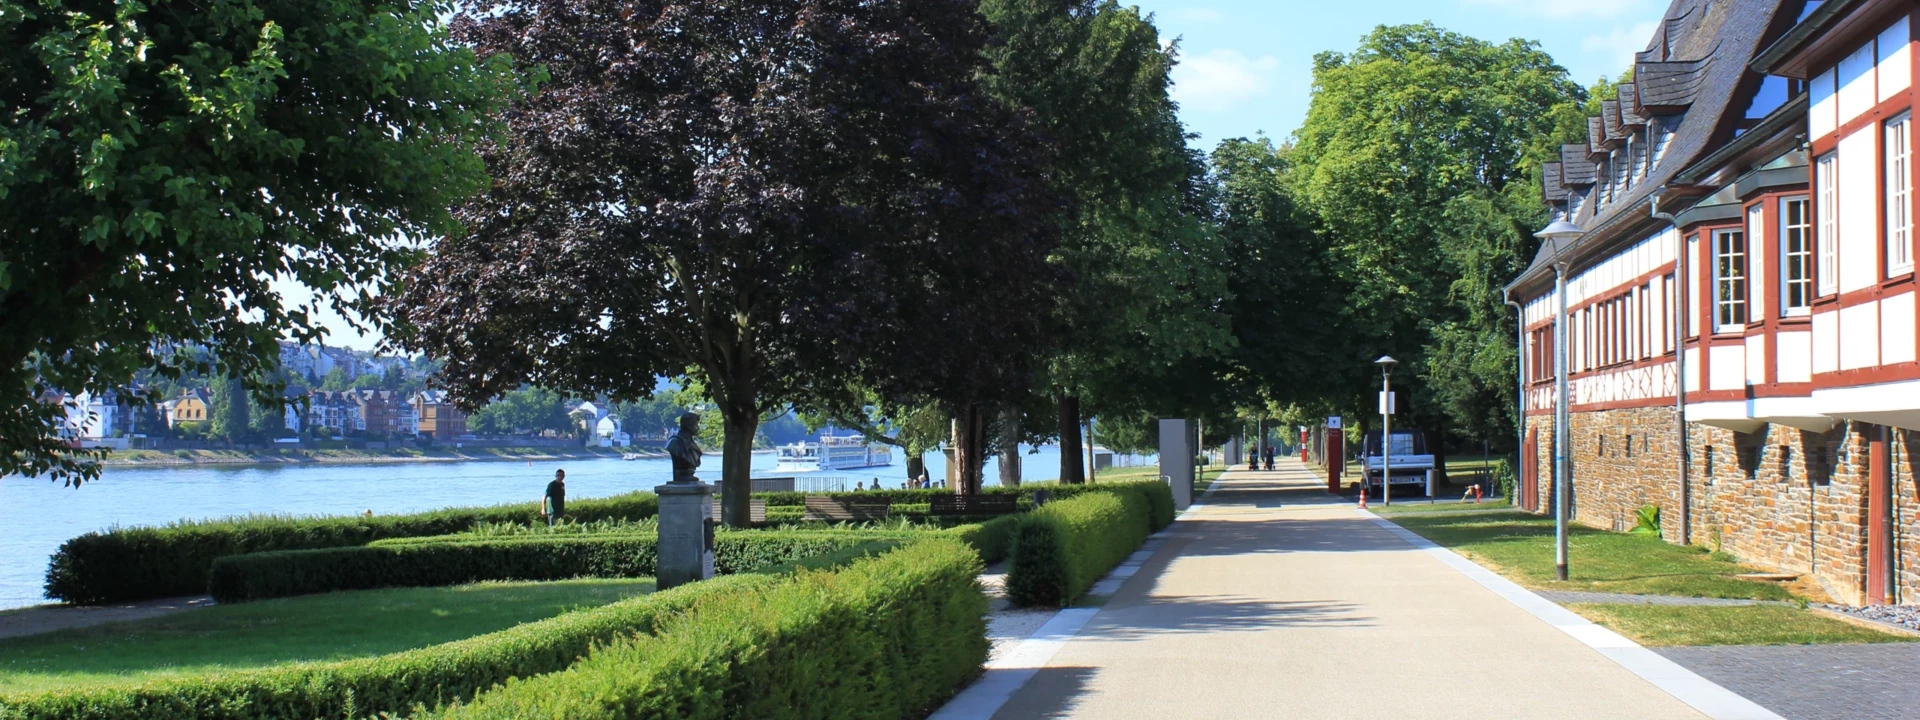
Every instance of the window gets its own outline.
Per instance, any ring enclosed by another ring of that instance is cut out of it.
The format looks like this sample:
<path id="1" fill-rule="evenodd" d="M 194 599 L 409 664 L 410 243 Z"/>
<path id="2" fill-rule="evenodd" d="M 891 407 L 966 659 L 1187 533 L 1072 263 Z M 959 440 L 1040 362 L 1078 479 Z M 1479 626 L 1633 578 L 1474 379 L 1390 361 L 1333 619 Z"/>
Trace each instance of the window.
<path id="1" fill-rule="evenodd" d="M 1717 330 L 1738 330 L 1747 322 L 1747 259 L 1745 233 L 1739 230 L 1720 230 L 1713 233 L 1713 268 L 1715 287 L 1715 317 Z"/>
<path id="2" fill-rule="evenodd" d="M 1804 315 L 1808 313 L 1813 297 L 1813 279 L 1812 274 L 1813 254 L 1811 230 L 1808 215 L 1808 201 L 1806 197 L 1785 198 L 1780 201 L 1782 290 L 1782 316 Z"/>
<path id="3" fill-rule="evenodd" d="M 1831 294 L 1837 290 L 1837 245 L 1838 241 L 1836 184 L 1837 178 L 1837 156 L 1832 152 L 1817 160 L 1815 176 L 1817 205 L 1814 209 L 1818 223 L 1814 243 L 1817 254 L 1816 266 L 1817 292 L 1821 295 Z"/>
<path id="4" fill-rule="evenodd" d="M 1596 168 L 1596 178 L 1599 185 L 1597 194 L 1599 206 L 1603 207 L 1612 202 L 1612 171 L 1610 162 L 1602 161 Z"/>
<path id="5" fill-rule="evenodd" d="M 1634 177 L 1633 166 L 1633 157 L 1635 148 L 1634 135 L 1630 133 L 1626 139 L 1625 152 L 1621 154 L 1618 163 L 1621 188 L 1623 192 L 1631 190 Z"/>
<path id="6" fill-rule="evenodd" d="M 1911 118 L 1908 114 L 1885 124 L 1885 175 L 1886 179 L 1887 265 L 1889 277 L 1913 271 L 1911 191 L 1912 182 L 1910 162 L 1910 132 Z"/>

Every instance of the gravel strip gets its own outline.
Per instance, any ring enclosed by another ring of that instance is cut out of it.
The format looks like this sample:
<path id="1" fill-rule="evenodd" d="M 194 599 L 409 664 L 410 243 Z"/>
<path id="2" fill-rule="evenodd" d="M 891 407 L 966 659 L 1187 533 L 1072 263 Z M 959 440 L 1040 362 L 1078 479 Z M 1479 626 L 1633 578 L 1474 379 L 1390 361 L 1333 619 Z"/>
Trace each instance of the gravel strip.
<path id="1" fill-rule="evenodd" d="M 1702 606 L 1792 605 L 1788 602 L 1744 599 L 1706 598 L 1673 596 L 1571 591 L 1535 591 L 1538 595 L 1556 603 L 1636 604 L 1649 605 Z"/>
<path id="2" fill-rule="evenodd" d="M 1844 605 L 1823 603 L 1815 603 L 1811 606 L 1876 622 L 1894 625 L 1920 632 L 1920 606 L 1894 605 L 1884 605 L 1857 607 Z"/>

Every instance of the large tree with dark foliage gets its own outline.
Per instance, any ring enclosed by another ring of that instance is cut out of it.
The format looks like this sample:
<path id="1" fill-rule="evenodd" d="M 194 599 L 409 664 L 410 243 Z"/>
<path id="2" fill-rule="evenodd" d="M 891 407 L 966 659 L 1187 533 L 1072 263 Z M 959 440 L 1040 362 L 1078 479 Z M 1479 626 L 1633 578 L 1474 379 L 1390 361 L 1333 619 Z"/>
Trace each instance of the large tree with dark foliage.
<path id="1" fill-rule="evenodd" d="M 284 308 L 274 278 L 305 285 L 322 297 L 342 288 L 379 284 L 388 269 L 408 259 L 402 241 L 450 229 L 449 205 L 484 185 L 481 165 L 461 138 L 481 134 L 511 84 L 504 65 L 483 66 L 469 49 L 453 45 L 438 19 L 447 8 L 421 0 L 157 0 L 146 2 L 0 0 L 0 474 L 52 474 L 76 485 L 99 470 L 56 436 L 64 409 L 48 400 L 56 388 L 72 393 L 120 389 L 142 374 L 163 379 L 214 372 L 243 379 L 261 400 L 279 400 L 272 377 L 282 336 L 313 340 L 319 334 L 308 307 Z M 122 392 L 121 398 L 152 403 L 159 397 Z"/>
<path id="2" fill-rule="evenodd" d="M 1049 242 L 1044 150 L 1029 140 L 1016 113 L 979 91 L 987 29 L 967 0 L 744 0 L 727 3 L 649 0 L 487 0 L 456 21 L 456 31 L 487 56 L 506 54 L 544 67 L 549 78 L 537 93 L 507 112 L 508 137 L 481 149 L 496 184 L 458 212 L 468 231 L 441 241 L 398 299 L 407 319 L 395 336 L 405 345 L 448 360 L 442 380 L 458 400 L 474 405 L 524 382 L 623 400 L 650 395 L 656 375 L 693 374 L 725 422 L 723 489 L 728 524 L 746 521 L 751 443 L 763 411 L 862 383 L 884 394 L 934 393 L 963 398 L 971 389 L 919 385 L 963 375 L 1034 335 Z"/>

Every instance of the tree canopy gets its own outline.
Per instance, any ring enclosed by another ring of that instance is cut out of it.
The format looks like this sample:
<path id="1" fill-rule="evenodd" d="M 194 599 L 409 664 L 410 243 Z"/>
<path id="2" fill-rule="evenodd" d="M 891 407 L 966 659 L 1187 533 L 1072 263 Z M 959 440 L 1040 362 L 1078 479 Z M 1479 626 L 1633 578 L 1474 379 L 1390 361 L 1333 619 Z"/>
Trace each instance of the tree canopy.
<path id="1" fill-rule="evenodd" d="M 503 62 L 487 63 L 452 41 L 438 19 L 448 6 L 413 0 L 216 0 L 186 5 L 0 0 L 0 284 L 0 473 L 51 474 L 77 484 L 99 470 L 55 436 L 63 408 L 44 399 L 53 388 L 73 393 L 122 389 L 144 368 L 167 376 L 213 369 L 246 382 L 263 401 L 279 397 L 269 380 L 283 336 L 306 340 L 319 337 L 312 306 L 284 308 L 275 280 L 306 285 L 318 297 L 378 284 L 409 256 L 403 241 L 451 231 L 450 205 L 484 184 L 483 168 L 469 148 L 515 85 Z"/>

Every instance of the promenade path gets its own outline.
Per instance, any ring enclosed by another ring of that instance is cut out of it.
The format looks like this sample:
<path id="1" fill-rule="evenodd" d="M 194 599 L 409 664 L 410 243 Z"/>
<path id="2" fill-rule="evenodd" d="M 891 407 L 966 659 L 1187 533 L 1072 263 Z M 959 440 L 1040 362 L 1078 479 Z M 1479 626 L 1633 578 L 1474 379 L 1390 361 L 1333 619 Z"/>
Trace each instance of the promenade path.
<path id="1" fill-rule="evenodd" d="M 1324 483 L 1295 460 L 1272 472 L 1231 471 L 1201 507 L 1170 528 L 1164 545 L 992 716 L 998 718 L 1057 717 L 1160 720 L 1179 718 L 1625 718 L 1640 720 L 1705 717 L 1660 688 L 1395 535 L 1324 491 Z"/>

